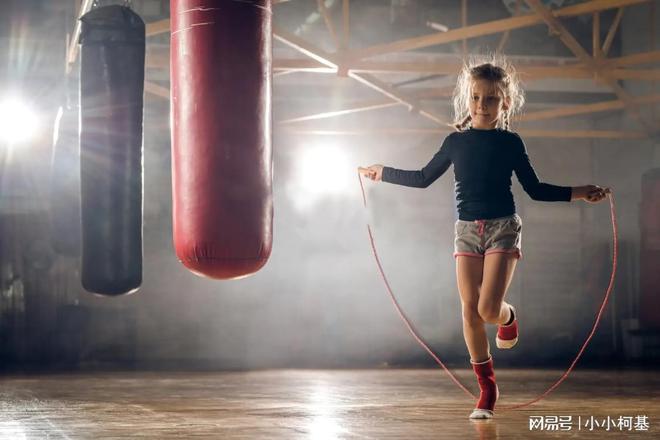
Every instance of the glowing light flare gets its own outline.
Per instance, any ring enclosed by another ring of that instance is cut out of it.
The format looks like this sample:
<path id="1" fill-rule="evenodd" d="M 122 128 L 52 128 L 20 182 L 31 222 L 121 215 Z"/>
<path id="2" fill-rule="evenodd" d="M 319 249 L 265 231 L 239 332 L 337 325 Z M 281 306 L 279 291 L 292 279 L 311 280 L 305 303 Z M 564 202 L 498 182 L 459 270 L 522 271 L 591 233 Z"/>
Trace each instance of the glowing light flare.
<path id="1" fill-rule="evenodd" d="M 348 156 L 341 148 L 331 144 L 308 144 L 300 147 L 298 156 L 296 160 L 295 171 L 290 187 L 291 191 L 296 194 L 295 200 L 299 208 L 308 208 L 323 196 L 339 195 L 349 193 L 351 189 L 350 185 L 355 183 L 355 167 L 349 160 Z"/>
<path id="2" fill-rule="evenodd" d="M 0 143 L 17 144 L 30 140 L 35 133 L 38 123 L 36 115 L 28 105 L 20 99 L 16 97 L 7 97 L 0 100 Z"/>

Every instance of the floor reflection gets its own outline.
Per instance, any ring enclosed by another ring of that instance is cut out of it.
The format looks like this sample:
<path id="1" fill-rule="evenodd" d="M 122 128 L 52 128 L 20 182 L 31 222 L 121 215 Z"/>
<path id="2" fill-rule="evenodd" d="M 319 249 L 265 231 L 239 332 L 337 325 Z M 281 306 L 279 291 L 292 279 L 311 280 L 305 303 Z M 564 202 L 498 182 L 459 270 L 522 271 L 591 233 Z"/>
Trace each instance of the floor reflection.
<path id="1" fill-rule="evenodd" d="M 27 440 L 27 436 L 20 422 L 11 420 L 9 421 L 0 421 L 0 440 Z"/>
<path id="2" fill-rule="evenodd" d="M 649 427 L 646 432 L 616 430 L 606 434 L 617 439 L 660 438 L 660 408 L 654 400 L 660 387 L 660 376 L 654 371 L 575 371 L 569 380 L 547 398 L 521 410 L 496 410 L 494 420 L 470 421 L 468 417 L 475 403 L 438 370 L 283 370 L 207 373 L 98 373 L 45 376 L 3 377 L 0 392 L 0 440 L 67 439 L 92 439 L 155 438 L 162 440 L 189 438 L 318 440 L 351 439 L 407 439 L 440 440 L 448 438 L 476 440 L 495 439 L 518 440 L 553 438 L 602 438 L 606 431 L 573 429 L 569 432 L 530 430 L 529 417 L 579 416 L 596 418 L 643 415 L 648 417 Z M 499 408 L 517 404 L 533 398 L 553 383 L 563 371 L 499 369 L 497 377 L 501 392 Z M 455 373 L 469 385 L 473 373 L 468 370 L 459 370 Z"/>
<path id="3" fill-rule="evenodd" d="M 308 408 L 313 417 L 307 426 L 310 440 L 334 440 L 339 438 L 343 438 L 348 431 L 340 425 L 341 419 L 336 417 L 335 407 L 338 402 L 331 396 L 327 386 L 323 384 L 319 384 L 314 387 L 309 397 L 310 404 Z"/>
<path id="4" fill-rule="evenodd" d="M 497 422 L 494 418 L 489 420 L 471 420 L 470 422 L 474 429 L 477 435 L 473 438 L 480 440 L 499 440 L 499 431 Z"/>

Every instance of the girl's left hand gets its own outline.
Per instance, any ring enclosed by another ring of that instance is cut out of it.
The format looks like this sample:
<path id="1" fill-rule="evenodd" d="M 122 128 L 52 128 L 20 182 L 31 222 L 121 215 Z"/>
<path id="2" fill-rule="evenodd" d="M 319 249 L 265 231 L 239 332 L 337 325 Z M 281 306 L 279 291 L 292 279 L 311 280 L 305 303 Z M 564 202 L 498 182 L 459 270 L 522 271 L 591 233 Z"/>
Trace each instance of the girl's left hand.
<path id="1" fill-rule="evenodd" d="M 606 198 L 606 195 L 611 192 L 609 188 L 603 188 L 599 186 L 595 185 L 588 185 L 581 187 L 583 194 L 582 199 L 588 202 L 592 203 L 596 203 L 601 201 Z"/>

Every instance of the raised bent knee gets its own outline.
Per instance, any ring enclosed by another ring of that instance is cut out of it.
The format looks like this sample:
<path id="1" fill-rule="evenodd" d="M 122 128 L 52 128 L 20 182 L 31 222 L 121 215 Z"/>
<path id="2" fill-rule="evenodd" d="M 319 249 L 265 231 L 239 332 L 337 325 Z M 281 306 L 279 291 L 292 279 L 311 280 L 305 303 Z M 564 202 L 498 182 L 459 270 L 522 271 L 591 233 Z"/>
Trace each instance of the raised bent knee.
<path id="1" fill-rule="evenodd" d="M 499 305 L 496 307 L 490 304 L 485 305 L 487 304 L 481 305 L 481 303 L 478 307 L 478 313 L 481 319 L 487 323 L 495 323 L 499 320 L 500 312 L 500 307 Z"/>

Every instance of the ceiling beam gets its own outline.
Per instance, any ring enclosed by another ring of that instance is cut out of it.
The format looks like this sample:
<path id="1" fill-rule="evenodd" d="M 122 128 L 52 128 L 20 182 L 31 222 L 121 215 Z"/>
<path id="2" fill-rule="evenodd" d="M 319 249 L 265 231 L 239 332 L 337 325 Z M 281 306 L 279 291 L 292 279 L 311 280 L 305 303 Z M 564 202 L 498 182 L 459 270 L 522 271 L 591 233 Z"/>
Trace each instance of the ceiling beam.
<path id="1" fill-rule="evenodd" d="M 600 12 L 594 12 L 592 19 L 592 56 L 595 58 L 600 58 L 601 56 L 600 31 L 601 29 L 600 22 Z"/>
<path id="2" fill-rule="evenodd" d="M 506 44 L 507 43 L 510 36 L 511 30 L 506 30 L 502 35 L 498 44 L 496 51 L 496 53 L 502 53 Z M 522 0 L 516 0 L 515 8 L 513 16 L 515 17 L 520 15 L 520 9 Z"/>
<path id="3" fill-rule="evenodd" d="M 445 32 L 432 34 L 369 47 L 350 51 L 349 58 L 357 60 L 393 52 L 402 52 L 481 36 L 493 34 L 541 24 L 543 20 L 536 14 L 529 14 L 463 27 Z M 650 0 L 593 0 L 559 9 L 550 12 L 555 18 L 567 17 L 591 13 L 619 7 L 628 6 L 647 2 Z"/>
<path id="4" fill-rule="evenodd" d="M 400 105 L 400 102 L 386 101 L 380 100 L 373 100 L 357 103 L 348 108 L 333 111 L 317 113 L 291 118 L 279 121 L 278 124 L 288 124 L 330 118 L 361 112 L 375 110 Z M 431 98 L 444 97 L 449 97 L 452 91 L 448 88 L 443 88 L 435 87 L 433 88 L 427 88 L 411 91 L 408 95 L 410 99 L 419 100 L 427 100 Z"/>
<path id="5" fill-rule="evenodd" d="M 459 73 L 463 65 L 459 60 L 440 62 L 383 62 L 366 60 L 349 64 L 349 69 L 354 72 L 363 73 L 409 73 L 453 75 Z M 594 71 L 576 64 L 560 66 L 536 65 L 519 64 L 516 70 L 525 80 L 537 79 L 551 77 L 577 79 L 594 78 Z M 334 69 L 309 60 L 295 59 L 275 59 L 273 64 L 274 71 L 292 71 L 326 73 L 335 73 Z M 615 79 L 631 79 L 652 81 L 657 80 L 660 73 L 660 69 L 613 69 L 609 70 L 603 69 L 600 73 L 603 77 Z"/>
<path id="6" fill-rule="evenodd" d="M 338 70 L 340 62 L 335 55 L 328 53 L 297 36 L 274 25 L 273 28 L 273 38 L 314 60 L 321 64 L 334 70 Z"/>
<path id="7" fill-rule="evenodd" d="M 365 60 L 352 63 L 349 68 L 356 73 L 408 73 L 453 75 L 458 73 L 463 65 L 459 59 L 439 62 L 386 62 Z M 630 66 L 637 62 L 642 63 L 652 61 L 660 52 L 650 52 L 618 58 L 604 60 L 604 65 L 600 71 L 603 78 L 648 81 L 660 80 L 660 69 L 630 69 L 614 68 L 620 66 Z M 593 71 L 584 67 L 580 64 L 556 65 L 537 65 L 520 63 L 516 71 L 526 80 L 532 80 L 551 77 L 577 79 L 594 78 Z M 273 64 L 273 71 L 279 74 L 296 72 L 337 73 L 337 67 L 325 65 L 310 59 L 299 59 L 274 59 Z M 169 69 L 169 50 L 147 47 L 146 62 L 146 68 Z"/>
<path id="8" fill-rule="evenodd" d="M 317 0 L 319 10 L 323 18 L 332 40 L 336 50 L 340 50 L 340 44 L 341 44 L 339 40 L 333 23 L 332 18 L 329 13 L 325 4 L 325 0 Z"/>
<path id="9" fill-rule="evenodd" d="M 459 71 L 462 66 L 461 60 L 457 58 L 447 60 L 435 61 L 380 61 L 362 60 L 351 63 L 351 68 L 357 71 L 363 71 L 371 73 L 384 72 L 444 73 L 453 74 Z M 517 63 L 517 71 L 533 76 L 538 75 L 544 76 L 549 75 L 582 78 L 588 76 L 590 71 L 583 65 L 579 63 L 573 63 L 569 61 L 553 64 L 534 62 L 523 62 Z M 602 68 L 622 67 L 655 63 L 660 62 L 660 51 L 650 51 L 618 57 L 602 59 Z M 278 71 L 287 70 L 313 71 L 321 65 L 310 60 L 297 58 L 293 59 L 280 58 L 274 60 L 274 69 Z M 156 48 L 147 44 L 147 67 L 169 69 L 169 48 Z M 332 69 L 322 69 L 322 71 L 328 72 Z M 615 78 L 618 73 L 613 73 Z"/>
<path id="10" fill-rule="evenodd" d="M 275 38 L 312 58 L 312 60 L 286 59 L 274 60 L 273 67 L 275 72 L 308 71 L 330 73 L 336 73 L 344 69 L 351 72 L 349 76 L 413 110 L 419 111 L 423 115 L 437 123 L 444 123 L 441 119 L 431 113 L 419 110 L 419 102 L 369 74 L 380 72 L 384 73 L 407 72 L 438 74 L 456 74 L 463 64 L 458 59 L 440 62 L 386 62 L 360 61 L 347 63 L 347 59 L 326 53 L 294 35 L 285 35 L 284 39 L 278 38 L 277 32 L 286 33 L 275 29 Z M 555 66 L 520 64 L 518 70 L 527 80 L 547 77 L 586 78 L 600 77 L 602 81 L 611 86 L 623 103 L 632 98 L 614 81 L 618 79 L 656 80 L 660 78 L 660 70 L 635 70 L 615 68 L 660 61 L 660 50 L 596 61 L 585 51 L 566 30 L 564 37 L 565 43 L 578 57 L 580 64 L 557 65 Z M 596 0 L 553 11 L 547 11 L 551 18 L 534 15 L 536 22 L 552 20 L 559 23 L 555 17 L 601 10 L 623 4 L 643 3 L 648 0 L 613 0 L 606 2 Z M 149 50 L 147 56 L 147 67 L 169 67 L 169 52 Z M 147 35 L 154 35 L 169 31 L 169 19 L 147 24 Z M 603 45 L 605 50 L 616 29 L 614 25 L 617 21 L 616 16 Z M 344 0 L 344 23 L 347 28 L 348 0 Z M 624 8 L 620 7 L 617 16 L 619 21 Z M 562 38 L 562 32 L 555 29 L 556 33 Z M 528 19 L 530 16 L 512 17 Z M 489 24 L 503 21 L 499 20 Z"/>
<path id="11" fill-rule="evenodd" d="M 282 125 L 321 119 L 331 118 L 361 112 L 374 110 L 396 106 L 401 104 L 399 102 L 391 101 L 384 102 L 381 100 L 371 104 L 363 104 L 340 110 L 334 111 L 317 113 L 283 120 L 278 123 Z"/>
<path id="12" fill-rule="evenodd" d="M 542 21 L 546 23 L 552 33 L 558 37 L 580 61 L 595 70 L 597 66 L 594 60 L 557 18 L 555 13 L 543 5 L 540 0 L 524 0 L 528 5 L 537 15 Z"/>
<path id="13" fill-rule="evenodd" d="M 462 40 L 537 25 L 543 22 L 536 14 L 528 14 L 479 24 L 451 30 L 443 33 L 437 33 L 357 50 L 350 53 L 350 58 L 357 59 L 393 52 L 404 51 Z M 567 17 L 649 2 L 649 0 L 593 0 L 552 11 L 553 15 L 557 17 Z M 146 25 L 146 36 L 152 36 L 169 32 L 170 26 L 170 19 L 159 20 Z M 344 43 L 348 46 L 349 24 L 349 15 L 348 0 L 343 0 Z"/>
<path id="14" fill-rule="evenodd" d="M 590 56 L 573 36 L 564 26 L 540 0 L 524 0 L 542 19 L 547 24 L 550 29 L 569 49 L 584 64 L 597 76 L 599 81 L 607 85 L 625 105 L 628 110 L 648 133 L 652 131 L 647 125 L 641 114 L 635 105 L 631 100 L 631 96 L 621 87 L 615 79 L 599 76 L 601 72 L 601 67 L 599 62 Z"/>
<path id="15" fill-rule="evenodd" d="M 342 51 L 348 50 L 350 43 L 350 5 L 349 0 L 343 0 L 342 5 L 342 35 L 340 49 Z"/>
<path id="16" fill-rule="evenodd" d="M 624 102 L 620 100 L 607 101 L 588 104 L 577 105 L 561 107 L 553 109 L 524 113 L 516 120 L 521 121 L 530 121 L 543 120 L 582 114 L 587 114 L 607 111 L 618 110 L 625 108 Z M 637 105 L 650 104 L 660 102 L 660 94 L 632 98 L 631 102 Z"/>
<path id="17" fill-rule="evenodd" d="M 147 23 L 145 29 L 146 36 L 148 37 L 170 32 L 170 18 L 161 20 L 155 22 Z"/>
<path id="18" fill-rule="evenodd" d="M 407 136 L 413 134 L 427 135 L 448 133 L 452 131 L 450 127 L 444 128 L 379 128 L 348 130 L 335 130 L 288 128 L 283 128 L 283 131 L 291 134 L 325 136 L 353 136 L 366 135 L 370 136 L 379 135 L 389 136 L 394 135 L 403 135 Z M 633 131 L 599 130 L 548 130 L 522 129 L 517 132 L 525 137 L 572 139 L 581 138 L 616 139 L 640 139 L 645 137 L 645 133 L 641 132 Z"/>
<path id="19" fill-rule="evenodd" d="M 626 105 L 620 100 L 612 100 L 596 103 L 566 106 L 551 109 L 524 113 L 515 120 L 519 122 L 538 121 L 577 115 L 619 110 L 624 109 Z M 317 113 L 296 117 L 279 121 L 282 125 L 330 118 L 368 111 L 381 109 L 399 105 L 397 102 L 377 100 L 373 100 L 355 104 L 350 107 L 334 111 Z M 429 89 L 422 89 L 409 96 L 420 100 L 440 97 L 445 98 L 451 95 L 451 90 L 445 90 L 433 88 Z M 637 105 L 651 104 L 660 102 L 660 94 L 643 96 L 633 98 L 632 102 Z"/>
<path id="20" fill-rule="evenodd" d="M 616 33 L 622 18 L 625 8 L 621 7 L 617 11 L 616 15 L 609 29 L 601 50 L 603 57 L 607 56 L 608 53 L 611 47 Z"/>
<path id="21" fill-rule="evenodd" d="M 660 80 L 660 69 L 615 69 L 610 71 L 604 71 L 603 74 L 606 78 L 628 80 L 632 80 L 655 81 Z"/>
<path id="22" fill-rule="evenodd" d="M 624 66 L 644 64 L 648 64 L 660 62 L 660 51 L 656 50 L 655 51 L 651 51 L 639 53 L 623 56 L 613 58 L 609 58 L 603 62 L 605 66 L 615 66 L 619 67 Z"/>
<path id="23" fill-rule="evenodd" d="M 150 81 L 144 81 L 144 87 L 145 91 L 154 95 L 162 98 L 169 99 L 170 97 L 170 89 L 157 84 Z"/>
<path id="24" fill-rule="evenodd" d="M 408 107 L 410 111 L 414 111 L 440 125 L 447 124 L 444 120 L 430 111 L 423 109 L 417 101 L 409 99 L 405 94 L 369 74 L 349 71 L 348 76 L 365 85 Z M 273 28 L 273 37 L 279 41 L 317 61 L 325 66 L 339 71 L 341 62 L 335 55 L 326 52 L 295 35 L 277 27 Z"/>
<path id="25" fill-rule="evenodd" d="M 461 0 L 461 27 L 467 27 L 467 23 L 468 7 L 467 0 Z M 463 38 L 462 41 L 462 53 L 463 57 L 466 57 L 468 52 L 468 46 L 467 39 Z"/>

